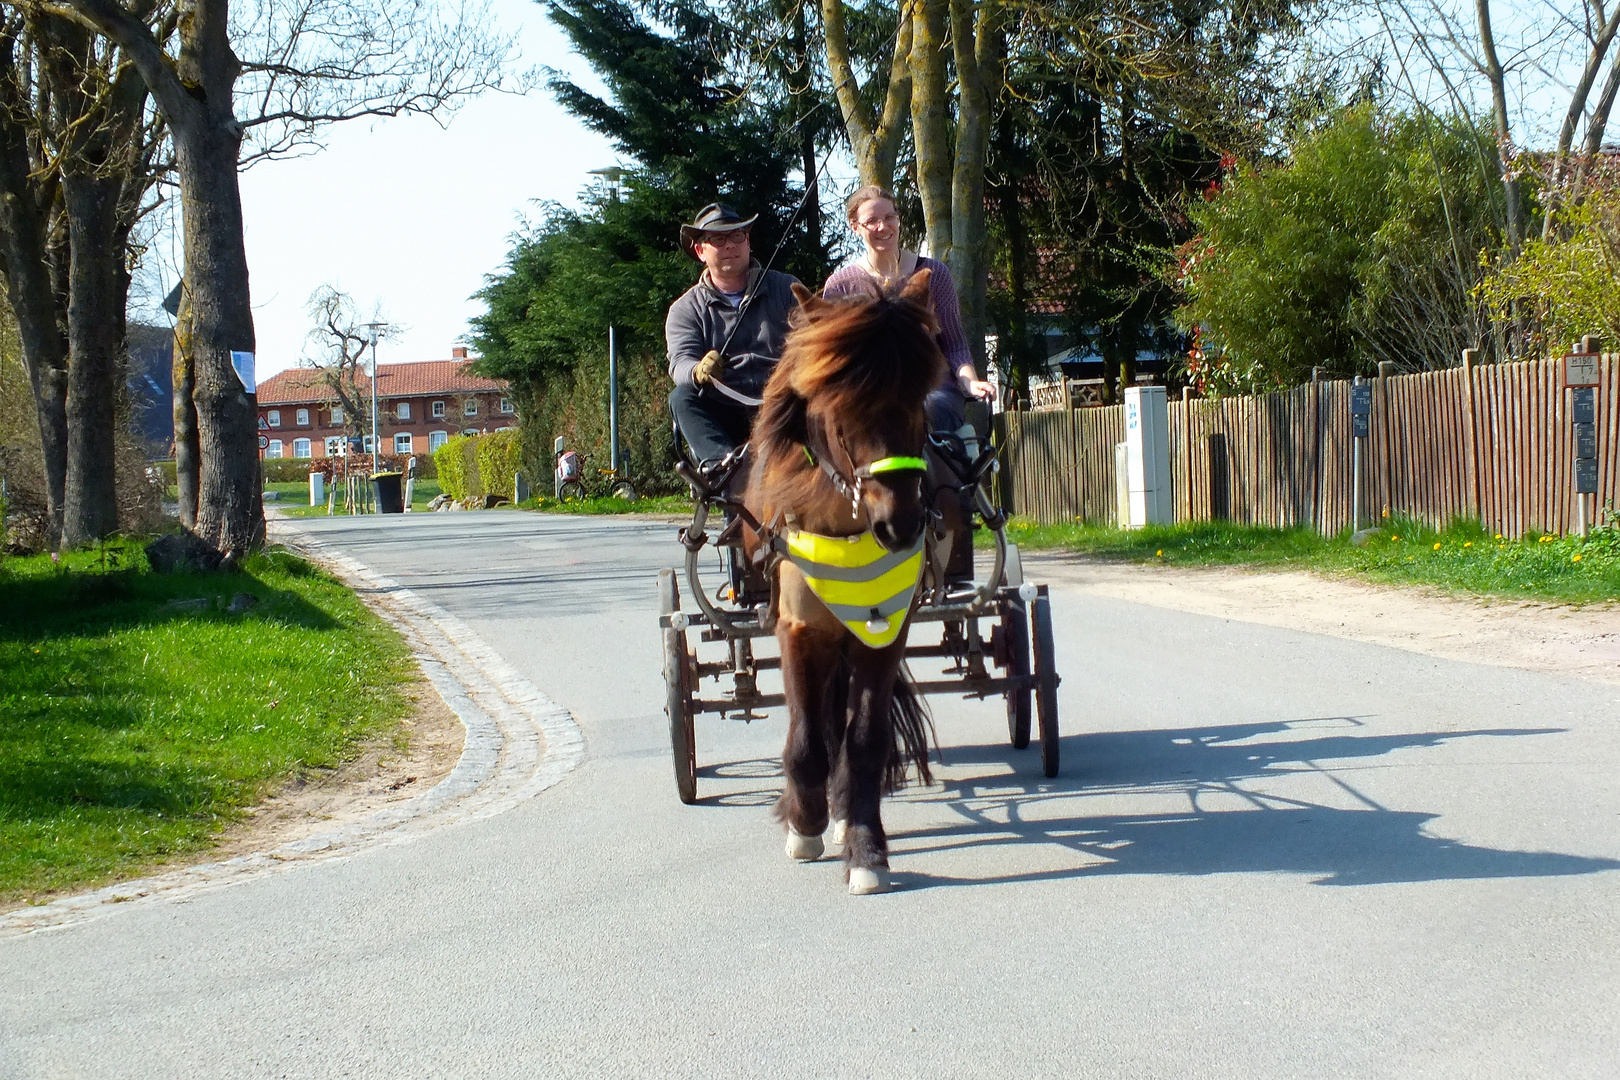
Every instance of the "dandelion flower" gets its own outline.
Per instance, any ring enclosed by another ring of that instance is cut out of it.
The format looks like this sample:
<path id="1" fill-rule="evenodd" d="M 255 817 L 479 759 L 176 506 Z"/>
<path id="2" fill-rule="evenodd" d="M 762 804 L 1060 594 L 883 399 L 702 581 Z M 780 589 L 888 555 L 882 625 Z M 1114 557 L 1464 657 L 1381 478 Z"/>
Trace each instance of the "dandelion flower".
<path id="1" fill-rule="evenodd" d="M 1442 545 L 1440 542 L 1436 542 L 1433 546 L 1433 550 L 1438 551 L 1441 549 Z"/>
<path id="2" fill-rule="evenodd" d="M 1473 543 L 1470 541 L 1464 543 L 1463 547 L 1468 548 L 1473 546 Z"/>
<path id="3" fill-rule="evenodd" d="M 1391 540 L 1393 542 L 1398 542 L 1402 539 L 1397 533 L 1396 535 L 1392 535 Z"/>
<path id="4" fill-rule="evenodd" d="M 1582 560 L 1582 555 L 1578 553 L 1572 556 L 1572 562 L 1578 562 Z"/>
<path id="5" fill-rule="evenodd" d="M 1494 539 L 1498 541 L 1504 540 L 1502 534 L 1495 534 Z"/>
<path id="6" fill-rule="evenodd" d="M 1156 557 L 1162 557 L 1164 553 L 1162 549 L 1156 550 Z"/>

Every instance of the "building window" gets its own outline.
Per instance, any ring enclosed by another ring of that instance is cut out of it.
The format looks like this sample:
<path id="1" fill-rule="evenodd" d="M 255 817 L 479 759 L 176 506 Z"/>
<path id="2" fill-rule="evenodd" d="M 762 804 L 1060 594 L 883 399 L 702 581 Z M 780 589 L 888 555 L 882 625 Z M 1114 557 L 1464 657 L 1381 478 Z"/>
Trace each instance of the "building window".
<path id="1" fill-rule="evenodd" d="M 516 411 L 512 402 L 509 398 L 503 397 L 500 400 L 500 412 L 503 414 L 511 414 Z"/>
<path id="2" fill-rule="evenodd" d="M 461 433 L 462 435 L 472 437 L 478 436 L 480 433 L 478 429 L 474 428 L 465 428 Z"/>
<path id="3" fill-rule="evenodd" d="M 429 436 L 429 451 L 432 452 L 436 451 L 446 443 L 449 437 L 448 432 L 440 430 L 431 432 Z"/>
<path id="4" fill-rule="evenodd" d="M 411 408 L 409 402 L 399 402 L 396 407 L 396 415 L 398 419 L 403 421 L 411 419 Z"/>
<path id="5" fill-rule="evenodd" d="M 345 441 L 343 437 L 339 436 L 330 436 L 325 439 L 325 455 L 329 457 L 345 456 Z"/>
<path id="6" fill-rule="evenodd" d="M 371 435 L 365 435 L 362 440 L 362 449 L 364 453 L 369 454 L 373 453 L 373 440 Z"/>
<path id="7" fill-rule="evenodd" d="M 309 409 L 297 409 L 295 415 L 295 421 L 298 426 L 309 426 L 310 420 Z"/>
<path id="8" fill-rule="evenodd" d="M 344 412 L 342 406 L 332 406 L 330 411 L 331 413 L 331 424 L 335 426 L 340 425 L 344 422 Z"/>
<path id="9" fill-rule="evenodd" d="M 305 438 L 295 439 L 293 443 L 294 453 L 294 457 L 304 459 L 311 458 L 311 443 L 309 439 Z"/>
<path id="10" fill-rule="evenodd" d="M 266 458 L 278 459 L 283 457 L 283 442 L 280 440 L 270 440 L 267 447 Z"/>
<path id="11" fill-rule="evenodd" d="M 281 414 L 279 409 L 272 409 L 267 411 L 267 421 L 269 426 L 273 428 L 277 428 L 281 426 Z"/>
<path id="12" fill-rule="evenodd" d="M 394 434 L 394 454 L 407 455 L 411 453 L 411 434 L 402 432 Z"/>
<path id="13" fill-rule="evenodd" d="M 431 415 L 436 418 L 443 418 L 446 414 L 446 409 L 444 400 L 432 402 L 431 409 Z"/>
<path id="14" fill-rule="evenodd" d="M 478 415 L 478 403 L 476 398 L 468 398 L 464 404 L 464 416 L 471 417 Z"/>

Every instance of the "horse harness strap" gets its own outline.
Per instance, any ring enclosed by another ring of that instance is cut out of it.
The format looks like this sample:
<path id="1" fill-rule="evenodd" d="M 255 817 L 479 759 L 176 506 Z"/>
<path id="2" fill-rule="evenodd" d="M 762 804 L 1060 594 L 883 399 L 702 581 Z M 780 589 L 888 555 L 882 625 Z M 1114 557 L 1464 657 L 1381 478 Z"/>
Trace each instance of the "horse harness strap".
<path id="1" fill-rule="evenodd" d="M 911 548 L 893 553 L 882 547 L 870 530 L 850 536 L 828 536 L 790 529 L 770 537 L 773 549 L 797 567 L 816 596 L 860 641 L 872 648 L 883 648 L 893 643 L 903 628 L 922 574 L 924 539 L 921 535 Z"/>
<path id="2" fill-rule="evenodd" d="M 811 464 L 820 467 L 840 496 L 850 501 L 853 515 L 858 516 L 861 486 L 864 481 L 879 475 L 903 472 L 928 472 L 928 463 L 924 458 L 912 456 L 892 456 L 878 459 L 856 469 L 852 480 L 846 477 L 825 458 L 820 458 L 806 445 L 803 450 L 807 459 Z"/>

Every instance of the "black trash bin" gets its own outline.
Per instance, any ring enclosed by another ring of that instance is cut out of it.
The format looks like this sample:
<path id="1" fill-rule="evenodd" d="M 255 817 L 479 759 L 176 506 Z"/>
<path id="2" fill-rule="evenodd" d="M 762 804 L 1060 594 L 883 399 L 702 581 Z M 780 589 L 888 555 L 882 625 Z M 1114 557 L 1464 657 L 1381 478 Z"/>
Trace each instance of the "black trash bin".
<path id="1" fill-rule="evenodd" d="M 373 474 L 370 478 L 374 490 L 377 512 L 399 514 L 404 513 L 403 494 L 403 474 L 397 471 Z"/>

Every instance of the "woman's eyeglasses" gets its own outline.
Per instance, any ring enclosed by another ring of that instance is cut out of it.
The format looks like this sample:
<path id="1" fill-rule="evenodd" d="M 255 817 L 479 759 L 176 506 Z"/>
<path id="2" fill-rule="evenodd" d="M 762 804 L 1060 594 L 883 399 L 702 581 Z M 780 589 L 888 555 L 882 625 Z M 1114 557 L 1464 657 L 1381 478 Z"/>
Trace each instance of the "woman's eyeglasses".
<path id="1" fill-rule="evenodd" d="M 898 215 L 892 213 L 881 218 L 855 222 L 859 227 L 870 232 L 881 226 L 886 226 L 892 228 L 897 227 L 899 223 Z"/>

